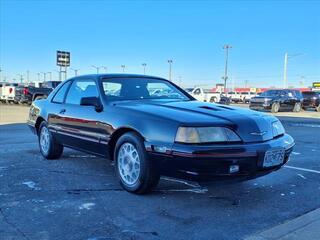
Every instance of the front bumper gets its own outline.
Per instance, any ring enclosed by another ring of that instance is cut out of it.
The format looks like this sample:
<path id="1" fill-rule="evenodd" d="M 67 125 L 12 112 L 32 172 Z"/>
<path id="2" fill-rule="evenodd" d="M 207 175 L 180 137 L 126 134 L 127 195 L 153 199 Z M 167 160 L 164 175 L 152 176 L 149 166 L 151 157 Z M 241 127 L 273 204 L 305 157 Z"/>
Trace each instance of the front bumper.
<path id="1" fill-rule="evenodd" d="M 163 175 L 182 178 L 190 180 L 205 181 L 214 179 L 243 177 L 246 178 L 253 178 L 258 177 L 279 169 L 289 160 L 289 156 L 295 144 L 293 138 L 286 134 L 285 135 L 268 141 L 257 143 L 238 144 L 218 145 L 197 145 L 199 146 L 180 144 L 174 144 L 171 150 L 165 153 L 159 153 L 154 151 L 152 145 L 147 146 L 148 153 L 155 162 Z M 282 148 L 285 150 L 284 160 L 282 164 L 276 166 L 265 168 L 263 164 L 265 154 L 268 150 Z M 233 173 L 230 172 L 230 166 L 238 165 L 238 171 Z"/>
<path id="2" fill-rule="evenodd" d="M 253 110 L 271 110 L 271 108 L 272 104 L 269 102 L 261 102 L 257 103 L 253 102 L 250 102 L 249 108 Z"/>

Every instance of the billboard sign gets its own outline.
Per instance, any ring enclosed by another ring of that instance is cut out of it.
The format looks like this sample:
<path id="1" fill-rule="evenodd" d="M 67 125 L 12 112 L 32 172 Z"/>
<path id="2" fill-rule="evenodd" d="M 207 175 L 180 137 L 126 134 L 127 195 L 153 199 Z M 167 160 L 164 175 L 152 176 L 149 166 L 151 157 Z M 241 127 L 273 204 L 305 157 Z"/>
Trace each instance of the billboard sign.
<path id="1" fill-rule="evenodd" d="M 70 52 L 62 51 L 57 51 L 57 66 L 64 67 L 69 67 L 70 65 Z"/>
<path id="2" fill-rule="evenodd" d="M 312 86 L 313 89 L 319 89 L 320 91 L 320 82 L 314 82 Z"/>

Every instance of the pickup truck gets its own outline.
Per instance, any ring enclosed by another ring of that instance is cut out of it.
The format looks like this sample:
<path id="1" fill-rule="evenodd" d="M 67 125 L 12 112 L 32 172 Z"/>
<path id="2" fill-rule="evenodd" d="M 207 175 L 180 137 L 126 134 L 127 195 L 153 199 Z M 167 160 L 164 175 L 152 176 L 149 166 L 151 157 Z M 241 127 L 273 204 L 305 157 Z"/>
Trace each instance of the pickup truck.
<path id="1" fill-rule="evenodd" d="M 51 92 L 52 90 L 60 84 L 60 81 L 48 81 L 43 83 L 41 87 L 35 87 L 31 85 L 25 86 L 21 86 L 16 89 L 16 92 L 14 100 L 16 104 L 17 103 L 23 104 L 24 103 L 31 104 L 34 100 L 46 98 Z"/>
<path id="2" fill-rule="evenodd" d="M 318 112 L 320 112 L 320 92 L 310 91 L 304 91 L 306 92 L 302 92 L 303 98 L 303 109 L 307 110 L 309 108 L 313 108 Z"/>
<path id="3" fill-rule="evenodd" d="M 277 113 L 279 111 L 283 110 L 287 111 L 300 112 L 302 108 L 303 104 L 303 97 L 300 91 L 299 90 L 289 89 L 271 89 L 273 90 L 268 90 L 255 97 L 251 98 L 249 108 L 253 110 L 269 110 L 273 113 Z"/>
<path id="4" fill-rule="evenodd" d="M 3 83 L 1 87 L 1 91 L 0 100 L 1 102 L 12 103 L 14 102 L 14 99 L 17 86 L 18 88 L 18 83 Z"/>
<path id="5" fill-rule="evenodd" d="M 193 89 L 186 89 L 187 92 L 195 98 L 200 101 L 207 102 L 218 102 L 220 101 L 220 97 L 221 93 L 217 92 L 211 92 L 210 90 L 206 90 L 200 87 L 197 87 Z"/>

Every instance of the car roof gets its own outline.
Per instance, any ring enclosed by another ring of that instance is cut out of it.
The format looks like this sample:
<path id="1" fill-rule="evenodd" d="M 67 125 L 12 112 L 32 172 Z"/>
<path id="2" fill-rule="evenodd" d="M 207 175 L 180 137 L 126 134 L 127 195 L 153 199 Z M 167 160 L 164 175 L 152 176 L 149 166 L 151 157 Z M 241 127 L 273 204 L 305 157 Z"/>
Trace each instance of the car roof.
<path id="1" fill-rule="evenodd" d="M 167 81 L 167 79 L 155 76 L 139 74 L 130 74 L 122 73 L 124 74 L 116 73 L 111 73 L 107 74 L 94 74 L 80 75 L 73 78 L 87 77 L 102 78 L 151 78 L 165 80 Z"/>

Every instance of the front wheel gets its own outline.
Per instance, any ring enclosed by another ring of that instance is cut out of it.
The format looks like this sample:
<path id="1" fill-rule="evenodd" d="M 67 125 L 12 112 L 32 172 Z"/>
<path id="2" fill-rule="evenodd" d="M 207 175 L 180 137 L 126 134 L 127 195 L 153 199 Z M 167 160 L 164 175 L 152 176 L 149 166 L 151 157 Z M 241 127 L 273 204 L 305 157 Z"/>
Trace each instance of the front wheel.
<path id="1" fill-rule="evenodd" d="M 55 139 L 52 134 L 49 130 L 46 122 L 44 120 L 40 125 L 38 132 L 38 136 L 40 151 L 43 156 L 47 159 L 56 159 L 60 157 L 62 155 L 63 151 L 63 145 L 59 144 Z"/>
<path id="2" fill-rule="evenodd" d="M 298 103 L 295 103 L 293 110 L 293 112 L 300 112 L 302 107 L 300 102 L 296 102 Z"/>
<path id="3" fill-rule="evenodd" d="M 271 108 L 271 112 L 273 113 L 277 113 L 278 112 L 280 108 L 280 104 L 276 102 L 272 104 Z"/>
<path id="4" fill-rule="evenodd" d="M 153 161 L 149 158 L 147 154 L 144 146 L 143 139 L 137 133 L 131 132 L 127 133 L 120 137 L 116 144 L 114 156 L 116 163 L 116 170 L 121 186 L 127 191 L 133 193 L 139 194 L 143 194 L 151 191 L 159 182 L 160 176 Z"/>

